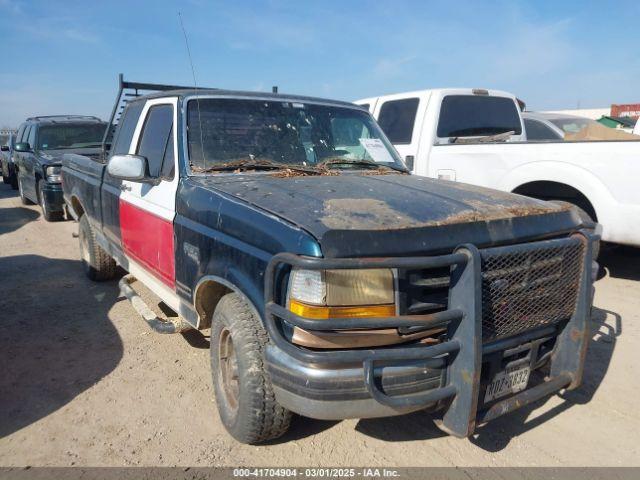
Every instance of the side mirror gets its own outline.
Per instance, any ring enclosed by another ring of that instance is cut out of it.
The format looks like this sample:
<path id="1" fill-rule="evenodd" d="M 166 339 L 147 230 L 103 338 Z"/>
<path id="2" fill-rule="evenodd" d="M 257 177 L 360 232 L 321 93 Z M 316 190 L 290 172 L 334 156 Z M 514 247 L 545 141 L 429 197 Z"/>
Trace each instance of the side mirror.
<path id="1" fill-rule="evenodd" d="M 0 151 L 6 152 L 4 151 L 9 151 L 9 146 L 7 145 L 3 145 L 0 147 Z"/>
<path id="2" fill-rule="evenodd" d="M 118 179 L 139 182 L 146 182 L 151 180 L 148 175 L 148 169 L 147 160 L 145 157 L 134 155 L 113 155 L 109 160 L 107 166 L 107 172 L 113 177 Z"/>
<path id="3" fill-rule="evenodd" d="M 19 142 L 15 144 L 14 149 L 17 152 L 29 152 L 31 151 L 31 147 L 29 143 L 27 142 Z"/>

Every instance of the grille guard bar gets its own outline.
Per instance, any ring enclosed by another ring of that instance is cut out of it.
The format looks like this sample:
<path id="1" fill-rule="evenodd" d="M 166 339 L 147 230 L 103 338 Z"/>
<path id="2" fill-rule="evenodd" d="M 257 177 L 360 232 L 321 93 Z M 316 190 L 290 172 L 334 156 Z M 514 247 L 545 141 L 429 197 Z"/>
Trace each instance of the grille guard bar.
<path id="1" fill-rule="evenodd" d="M 479 249 L 471 244 L 460 245 L 452 254 L 428 257 L 360 258 L 329 259 L 282 253 L 275 255 L 268 264 L 265 274 L 265 323 L 270 338 L 276 346 L 300 361 L 321 365 L 335 365 L 360 362 L 364 369 L 364 382 L 371 397 L 381 404 L 396 408 L 427 405 L 444 400 L 448 401 L 442 417 L 438 422 L 439 427 L 454 436 L 465 437 L 473 433 L 477 424 L 486 422 L 546 396 L 563 388 L 575 389 L 581 382 L 589 335 L 588 320 L 592 295 L 592 244 L 600 238 L 589 231 L 583 230 L 573 236 L 584 242 L 585 248 L 577 305 L 572 317 L 558 335 L 555 349 L 551 357 L 551 376 L 545 382 L 495 403 L 483 411 L 478 411 L 481 369 L 483 352 L 482 333 L 482 302 L 481 257 Z M 298 316 L 281 305 L 282 289 L 285 276 L 292 267 L 312 269 L 389 268 L 428 269 L 452 266 L 448 310 L 428 315 L 404 315 L 392 317 L 352 319 L 312 319 Z M 308 330 L 335 330 L 361 328 L 402 327 L 445 327 L 448 341 L 433 345 L 417 345 L 362 349 L 315 351 L 293 345 L 285 336 L 281 327 L 281 321 Z M 428 368 L 444 369 L 443 386 L 423 393 L 391 396 L 386 394 L 377 383 L 374 375 L 375 363 L 390 363 L 408 360 L 422 360 Z M 541 247 L 552 244 L 557 239 L 531 243 Z M 494 350 L 499 341 L 484 345 L 484 350 Z M 521 337 L 530 337 L 532 332 L 522 332 Z M 505 250 L 519 248 L 506 246 Z"/>

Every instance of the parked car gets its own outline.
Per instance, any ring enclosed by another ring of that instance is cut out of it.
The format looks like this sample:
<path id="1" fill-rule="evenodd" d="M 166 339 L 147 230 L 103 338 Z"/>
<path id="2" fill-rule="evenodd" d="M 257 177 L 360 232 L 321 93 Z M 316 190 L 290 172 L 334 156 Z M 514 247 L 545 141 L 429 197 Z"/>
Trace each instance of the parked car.
<path id="1" fill-rule="evenodd" d="M 19 128 L 15 145 L 13 158 L 17 171 L 17 182 L 23 204 L 38 203 L 41 207 L 44 218 L 48 221 L 62 220 L 64 216 L 64 203 L 61 184 L 61 158 L 64 153 L 77 153 L 95 157 L 99 157 L 106 128 L 106 123 L 96 117 L 88 116 L 63 115 L 59 116 L 43 116 L 28 118 Z"/>
<path id="2" fill-rule="evenodd" d="M 130 99 L 117 126 L 107 164 L 86 156 L 64 155 L 62 174 L 64 197 L 72 216 L 79 221 L 79 251 L 87 276 L 98 281 L 113 278 L 118 264 L 131 273 L 120 280 L 121 289 L 152 328 L 162 333 L 210 328 L 211 364 L 216 404 L 224 427 L 240 442 L 256 443 L 283 435 L 293 412 L 322 420 L 396 415 L 427 408 L 437 411 L 443 430 L 465 438 L 476 426 L 564 388 L 573 389 L 580 384 L 588 340 L 592 282 L 593 223 L 585 223 L 573 208 L 483 188 L 413 176 L 369 113 L 350 103 L 290 95 L 199 89 L 174 90 L 166 86 L 122 82 L 114 113 L 129 89 L 156 88 L 158 92 Z M 131 287 L 136 278 L 177 314 L 160 319 Z M 532 375 L 545 370 L 546 380 Z"/>
<path id="3" fill-rule="evenodd" d="M 527 141 L 524 121 L 516 97 L 506 92 L 481 89 L 435 89 L 364 99 L 355 102 L 370 110 L 394 145 L 414 172 L 423 176 L 452 180 L 488 187 L 541 199 L 565 201 L 574 204 L 593 220 L 602 225 L 604 241 L 640 246 L 640 199 L 636 179 L 640 177 L 640 141 L 586 141 L 602 128 L 610 135 L 639 140 L 632 135 L 602 126 L 596 122 L 583 124 L 580 116 L 561 123 L 551 118 L 546 118 L 565 132 L 564 141 Z"/>
<path id="4" fill-rule="evenodd" d="M 640 117 L 637 121 L 633 131 L 633 134 L 638 135 L 640 135 Z"/>
<path id="5" fill-rule="evenodd" d="M 15 134 L 10 133 L 7 138 L 6 143 L 0 147 L 1 151 L 0 160 L 1 158 L 0 170 L 1 168 L 2 178 L 4 183 L 11 186 L 14 190 L 18 188 L 15 166 L 13 162 L 13 152 L 15 141 Z"/>

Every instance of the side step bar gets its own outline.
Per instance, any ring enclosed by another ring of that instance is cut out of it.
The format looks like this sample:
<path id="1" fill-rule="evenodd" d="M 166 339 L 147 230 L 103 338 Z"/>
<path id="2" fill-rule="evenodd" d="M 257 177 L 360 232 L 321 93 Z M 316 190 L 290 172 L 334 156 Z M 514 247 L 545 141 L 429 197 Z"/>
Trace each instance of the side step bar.
<path id="1" fill-rule="evenodd" d="M 119 282 L 119 286 L 121 295 L 126 297 L 131 303 L 134 308 L 143 318 L 151 328 L 158 333 L 167 334 L 178 333 L 193 328 L 179 317 L 171 320 L 164 320 L 157 316 L 152 310 L 130 285 L 137 280 L 133 275 L 130 274 L 123 277 Z"/>

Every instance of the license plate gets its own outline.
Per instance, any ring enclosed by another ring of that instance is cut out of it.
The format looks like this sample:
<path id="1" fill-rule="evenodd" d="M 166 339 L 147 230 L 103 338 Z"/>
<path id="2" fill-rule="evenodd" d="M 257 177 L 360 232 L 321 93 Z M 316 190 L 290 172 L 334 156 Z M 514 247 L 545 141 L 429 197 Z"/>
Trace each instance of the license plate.
<path id="1" fill-rule="evenodd" d="M 525 367 L 507 368 L 507 369 L 497 374 L 487 388 L 484 401 L 486 403 L 511 393 L 515 393 L 524 390 L 526 387 L 529 379 L 530 371 L 530 366 Z"/>

